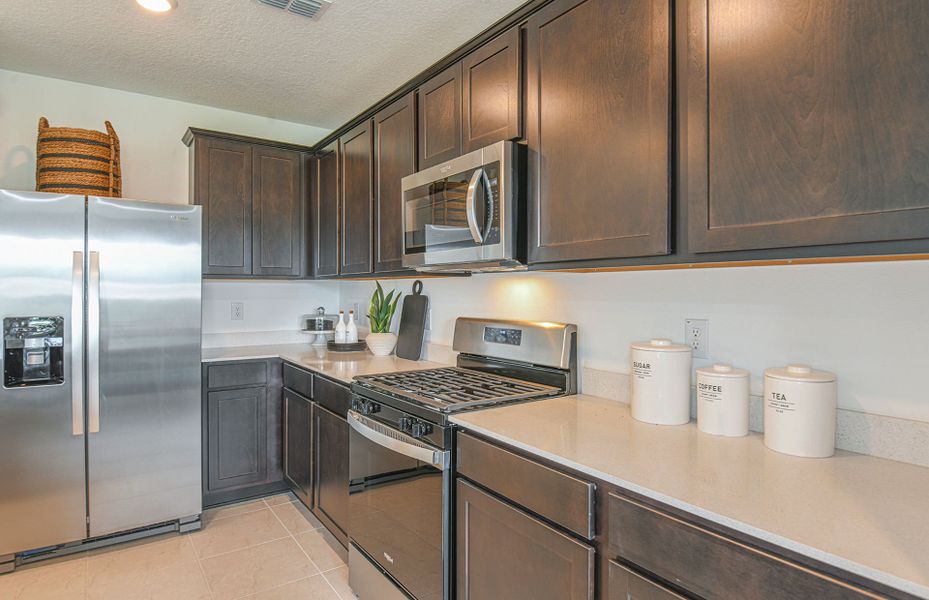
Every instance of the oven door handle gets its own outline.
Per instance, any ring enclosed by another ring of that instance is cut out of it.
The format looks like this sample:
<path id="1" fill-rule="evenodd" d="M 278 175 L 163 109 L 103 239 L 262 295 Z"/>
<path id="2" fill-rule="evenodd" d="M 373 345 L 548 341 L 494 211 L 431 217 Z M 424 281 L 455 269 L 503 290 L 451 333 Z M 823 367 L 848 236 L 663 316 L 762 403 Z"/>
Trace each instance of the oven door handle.
<path id="1" fill-rule="evenodd" d="M 382 425 L 350 409 L 347 415 L 347 421 L 352 429 L 375 444 L 413 459 L 421 461 L 441 470 L 445 470 L 448 462 L 449 452 L 433 449 L 412 437 Z"/>

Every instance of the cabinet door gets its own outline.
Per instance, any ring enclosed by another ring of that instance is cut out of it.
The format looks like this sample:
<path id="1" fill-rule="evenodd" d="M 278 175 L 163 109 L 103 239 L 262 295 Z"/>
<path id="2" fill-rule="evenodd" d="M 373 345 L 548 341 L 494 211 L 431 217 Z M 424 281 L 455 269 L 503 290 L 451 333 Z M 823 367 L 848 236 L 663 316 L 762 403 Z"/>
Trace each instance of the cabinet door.
<path id="1" fill-rule="evenodd" d="M 372 193 L 373 177 L 373 152 L 372 125 L 370 119 L 366 121 L 340 138 L 341 186 L 342 209 L 341 214 L 341 274 L 363 274 L 372 272 L 372 246 L 373 234 L 372 221 L 373 199 Z"/>
<path id="2" fill-rule="evenodd" d="M 403 237 L 401 179 L 416 171 L 416 137 L 414 96 L 412 92 L 378 113 L 374 118 L 375 160 L 375 272 L 389 272 L 402 270 Z"/>
<path id="3" fill-rule="evenodd" d="M 252 270 L 252 146 L 246 143 L 202 137 L 195 141 L 194 159 L 192 166 L 196 202 L 202 206 L 203 238 L 203 275 L 250 275 Z"/>
<path id="4" fill-rule="evenodd" d="M 609 561 L 608 588 L 607 600 L 684 600 L 683 596 L 677 594 L 657 583 L 636 573 L 614 561 Z"/>
<path id="5" fill-rule="evenodd" d="M 317 404 L 313 404 L 313 434 L 314 476 L 315 494 L 313 512 L 343 544 L 347 543 L 348 507 L 349 497 L 349 474 L 348 470 L 349 456 L 349 427 L 347 421 Z"/>
<path id="6" fill-rule="evenodd" d="M 252 220 L 252 274 L 262 276 L 299 276 L 301 271 L 303 231 L 302 220 L 303 207 L 302 172 L 302 154 L 294 151 L 255 145 L 253 149 Z"/>
<path id="7" fill-rule="evenodd" d="M 527 137 L 529 156 L 530 263 L 619 258 L 667 254 L 669 247 L 670 8 L 668 0 L 556 0 L 530 17 L 527 24 Z"/>
<path id="8" fill-rule="evenodd" d="M 457 591 L 459 600 L 480 600 L 500 598 L 543 600 L 593 600 L 595 591 L 594 574 L 594 549 L 562 533 L 516 508 L 484 492 L 459 478 L 456 483 L 457 499 Z"/>
<path id="9" fill-rule="evenodd" d="M 457 157 L 461 155 L 461 100 L 462 96 L 461 83 L 461 63 L 457 63 L 421 86 L 419 90 L 419 169 L 423 169 Z"/>
<path id="10" fill-rule="evenodd" d="M 463 114 L 462 134 L 463 138 L 463 152 L 466 153 L 505 139 L 521 138 L 519 73 L 520 67 L 520 33 L 518 28 L 514 28 L 469 54 L 462 60 L 463 92 L 462 108 Z"/>
<path id="11" fill-rule="evenodd" d="M 686 185 L 688 198 L 689 246 L 694 251 L 719 251 L 926 238 L 929 225 L 929 120 L 925 115 L 929 89 L 929 4 L 923 0 L 801 0 L 790 2 L 688 0 L 687 9 L 685 81 L 686 97 Z"/>
<path id="12" fill-rule="evenodd" d="M 312 439 L 311 402 L 297 393 L 285 389 L 283 393 L 284 411 L 284 476 L 296 495 L 308 507 L 312 505 Z"/>
<path id="13" fill-rule="evenodd" d="M 314 275 L 318 277 L 336 276 L 339 271 L 339 174 L 338 143 L 334 141 L 323 149 L 316 157 L 316 175 L 313 179 L 314 192 L 313 196 L 315 213 L 314 228 L 316 249 Z"/>
<path id="14" fill-rule="evenodd" d="M 208 491 L 214 491 L 263 482 L 268 478 L 267 437 L 268 424 L 267 417 L 267 390 L 263 387 L 208 392 L 207 400 L 208 436 Z"/>

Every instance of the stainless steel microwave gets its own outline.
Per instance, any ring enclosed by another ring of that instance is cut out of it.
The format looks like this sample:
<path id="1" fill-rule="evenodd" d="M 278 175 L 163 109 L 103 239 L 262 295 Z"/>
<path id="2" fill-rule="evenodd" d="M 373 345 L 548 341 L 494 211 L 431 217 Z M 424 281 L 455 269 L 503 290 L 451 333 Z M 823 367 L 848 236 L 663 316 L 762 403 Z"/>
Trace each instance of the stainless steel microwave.
<path id="1" fill-rule="evenodd" d="M 521 212 L 520 174 L 525 163 L 520 147 L 512 141 L 502 141 L 402 178 L 403 224 L 403 265 L 420 271 L 443 272 L 469 272 L 525 269 L 523 216 Z"/>

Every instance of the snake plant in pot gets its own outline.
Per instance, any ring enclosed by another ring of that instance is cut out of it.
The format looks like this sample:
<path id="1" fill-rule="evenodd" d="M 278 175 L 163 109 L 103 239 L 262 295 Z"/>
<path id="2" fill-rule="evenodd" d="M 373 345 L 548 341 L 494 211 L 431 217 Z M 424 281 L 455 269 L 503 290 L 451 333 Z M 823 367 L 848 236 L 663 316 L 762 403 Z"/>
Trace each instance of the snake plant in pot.
<path id="1" fill-rule="evenodd" d="M 389 331 L 394 314 L 401 295 L 394 290 L 385 295 L 384 291 L 380 283 L 376 281 L 376 289 L 372 296 L 368 314 L 370 322 L 370 332 L 365 339 L 367 346 L 375 356 L 389 356 L 393 351 L 397 342 L 397 335 Z"/>

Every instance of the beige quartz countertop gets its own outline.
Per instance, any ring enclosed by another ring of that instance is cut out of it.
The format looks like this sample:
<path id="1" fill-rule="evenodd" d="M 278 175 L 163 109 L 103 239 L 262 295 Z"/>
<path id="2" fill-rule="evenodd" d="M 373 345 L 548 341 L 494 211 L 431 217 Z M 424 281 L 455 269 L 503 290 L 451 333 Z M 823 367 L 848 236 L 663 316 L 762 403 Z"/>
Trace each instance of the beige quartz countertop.
<path id="1" fill-rule="evenodd" d="M 350 383 L 355 376 L 434 368 L 448 366 L 437 362 L 405 360 L 395 356 L 377 357 L 367 351 L 343 353 L 328 351 L 324 348 L 313 347 L 307 344 L 282 344 L 278 345 L 251 346 L 216 348 L 203 348 L 202 353 L 202 362 L 211 362 L 273 358 L 279 358 L 339 381 Z"/>
<path id="2" fill-rule="evenodd" d="M 827 459 L 801 459 L 767 450 L 759 433 L 739 438 L 717 437 L 700 432 L 695 424 L 680 426 L 655 426 L 634 421 L 626 404 L 590 396 L 576 395 L 466 413 L 450 419 L 462 427 L 741 532 L 920 597 L 929 598 L 929 468 L 842 451 Z"/>

